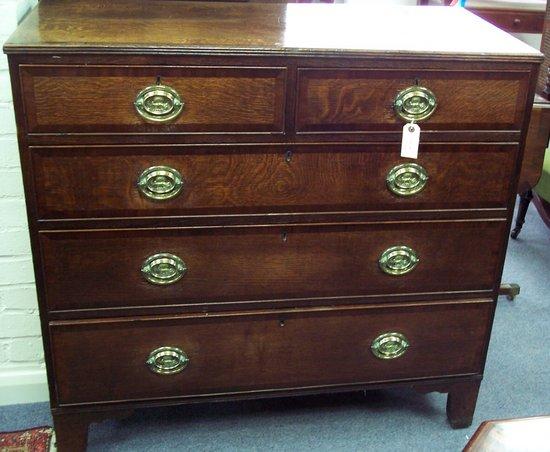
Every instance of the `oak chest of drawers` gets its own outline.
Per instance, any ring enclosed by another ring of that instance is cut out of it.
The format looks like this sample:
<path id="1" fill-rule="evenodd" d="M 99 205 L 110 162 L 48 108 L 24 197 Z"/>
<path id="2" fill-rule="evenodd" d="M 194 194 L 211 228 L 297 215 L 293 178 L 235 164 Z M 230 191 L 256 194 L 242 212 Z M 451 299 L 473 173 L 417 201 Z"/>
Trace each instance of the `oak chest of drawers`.
<path id="1" fill-rule="evenodd" d="M 88 423 L 141 406 L 364 389 L 400 385 L 449 393 L 447 411 L 451 426 L 462 427 L 471 423 L 486 355 L 507 240 L 525 131 L 540 54 L 461 9 L 450 8 L 368 9 L 343 5 L 278 5 L 121 1 L 106 3 L 43 0 L 4 46 L 9 56 L 53 414 L 60 451 L 84 450 Z M 414 122 L 422 127 L 418 159 L 400 157 L 403 125 Z"/>

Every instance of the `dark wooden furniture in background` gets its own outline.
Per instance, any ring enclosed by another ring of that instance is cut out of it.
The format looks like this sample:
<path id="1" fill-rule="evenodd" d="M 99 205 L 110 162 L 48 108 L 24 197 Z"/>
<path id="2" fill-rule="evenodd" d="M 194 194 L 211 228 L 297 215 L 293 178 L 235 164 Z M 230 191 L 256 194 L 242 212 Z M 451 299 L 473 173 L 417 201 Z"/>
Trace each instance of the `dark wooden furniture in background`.
<path id="1" fill-rule="evenodd" d="M 545 152 L 548 146 L 550 137 L 550 13 L 550 3 L 548 1 L 541 44 L 541 51 L 544 55 L 544 60 L 540 69 L 537 83 L 535 100 L 527 137 L 524 154 L 522 169 L 518 186 L 518 192 L 520 200 L 514 229 L 511 235 L 516 240 L 525 222 L 525 217 L 530 203 L 536 195 L 532 190 L 537 184 L 541 176 Z M 539 210 L 544 217 L 546 210 L 543 205 L 539 205 Z"/>
<path id="2" fill-rule="evenodd" d="M 544 452 L 549 450 L 548 432 L 550 429 L 550 416 L 533 417 L 486 421 L 481 424 L 462 452 L 503 452 L 536 451 Z"/>
<path id="3" fill-rule="evenodd" d="M 542 33 L 544 25 L 545 15 L 544 11 L 530 10 L 506 9 L 471 7 L 466 6 L 466 8 L 478 16 L 484 19 L 498 27 L 510 33 Z"/>
<path id="4" fill-rule="evenodd" d="M 520 232 L 523 226 L 528 208 L 535 195 L 532 190 L 537 184 L 541 176 L 544 158 L 550 137 L 550 102 L 537 95 L 533 106 L 524 153 L 523 163 L 518 186 L 518 193 L 520 197 L 515 224 L 511 234 L 512 239 L 517 239 Z"/>
<path id="5" fill-rule="evenodd" d="M 544 10 L 530 9 L 525 8 L 521 9 L 507 7 L 507 2 L 502 2 L 500 8 L 477 6 L 471 6 L 470 2 L 466 1 L 465 8 L 485 20 L 501 29 L 511 33 L 542 33 L 544 27 L 545 15 Z M 427 6 L 433 3 L 428 0 L 418 0 L 417 4 L 421 6 Z M 453 0 L 444 0 L 443 5 L 449 6 Z"/>
<path id="6" fill-rule="evenodd" d="M 537 87 L 537 92 L 548 101 L 550 101 L 550 2 L 547 0 L 546 12 L 544 22 L 543 36 L 541 42 L 541 51 L 545 57 L 540 69 Z"/>
<path id="7" fill-rule="evenodd" d="M 502 269 L 540 54 L 460 9 L 417 8 L 414 12 L 391 9 L 382 17 L 370 17 L 371 28 L 363 26 L 370 10 L 352 6 L 197 3 L 123 0 L 110 3 L 43 0 L 4 46 L 9 57 L 54 423 L 60 452 L 84 450 L 88 424 L 139 407 L 242 398 L 267 397 L 402 386 L 448 393 L 447 415 L 452 427 L 470 426 L 482 377 Z M 399 157 L 403 127 L 411 118 L 420 121 L 422 133 L 418 160 Z M 446 33 L 433 39 L 431 29 L 435 20 Z M 414 26 L 415 34 L 394 33 Z"/>

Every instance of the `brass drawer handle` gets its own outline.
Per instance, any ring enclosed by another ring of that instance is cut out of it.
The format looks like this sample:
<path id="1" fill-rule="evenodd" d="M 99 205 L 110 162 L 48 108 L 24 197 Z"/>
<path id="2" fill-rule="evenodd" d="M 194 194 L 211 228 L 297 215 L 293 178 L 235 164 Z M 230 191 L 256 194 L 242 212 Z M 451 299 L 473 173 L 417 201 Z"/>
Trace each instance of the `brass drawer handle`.
<path id="1" fill-rule="evenodd" d="M 142 274 L 147 281 L 153 284 L 160 285 L 168 285 L 173 284 L 182 278 L 187 271 L 187 267 L 184 261 L 177 256 L 169 253 L 160 253 L 148 257 L 144 262 L 141 269 Z"/>
<path id="2" fill-rule="evenodd" d="M 146 363 L 150 370 L 155 373 L 164 375 L 175 374 L 180 372 L 187 367 L 189 360 L 184 351 L 176 347 L 165 346 L 156 349 L 152 351 L 146 361 Z"/>
<path id="3" fill-rule="evenodd" d="M 430 90 L 424 87 L 418 86 L 411 86 L 399 92 L 394 101 L 394 110 L 399 117 L 407 121 L 420 121 L 429 118 L 435 111 L 437 104 L 437 100 L 435 94 Z"/>
<path id="4" fill-rule="evenodd" d="M 379 266 L 384 273 L 391 275 L 403 275 L 409 273 L 415 268 L 419 261 L 419 259 L 415 251 L 409 247 L 405 246 L 394 246 L 385 250 L 379 257 Z"/>
<path id="5" fill-rule="evenodd" d="M 387 186 L 390 191 L 396 195 L 405 197 L 414 195 L 423 190 L 426 185 L 428 178 L 426 170 L 421 166 L 415 163 L 406 163 L 393 167 L 388 173 L 386 179 Z"/>
<path id="6" fill-rule="evenodd" d="M 408 339 L 403 334 L 396 332 L 389 332 L 380 335 L 371 343 L 371 352 L 379 359 L 394 359 L 403 355 L 410 345 Z"/>
<path id="7" fill-rule="evenodd" d="M 159 201 L 168 200 L 174 198 L 182 191 L 184 183 L 182 175 L 175 169 L 167 166 L 154 166 L 148 168 L 142 172 L 138 178 L 137 186 L 141 193 L 147 198 Z"/>
<path id="8" fill-rule="evenodd" d="M 182 112 L 184 104 L 179 95 L 173 88 L 165 85 L 158 84 L 149 86 L 140 91 L 136 97 L 134 105 L 138 114 L 148 122 L 157 123 L 167 123 L 174 119 Z"/>

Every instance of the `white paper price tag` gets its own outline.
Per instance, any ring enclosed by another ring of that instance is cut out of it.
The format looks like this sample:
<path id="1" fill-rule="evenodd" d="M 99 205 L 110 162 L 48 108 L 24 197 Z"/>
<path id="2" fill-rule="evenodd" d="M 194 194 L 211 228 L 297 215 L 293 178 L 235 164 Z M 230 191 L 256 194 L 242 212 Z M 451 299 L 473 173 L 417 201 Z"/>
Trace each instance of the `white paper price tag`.
<path id="1" fill-rule="evenodd" d="M 408 123 L 403 127 L 403 131 L 401 149 L 401 156 L 403 157 L 415 159 L 418 157 L 418 153 L 420 137 L 420 127 L 416 124 L 412 123 Z"/>

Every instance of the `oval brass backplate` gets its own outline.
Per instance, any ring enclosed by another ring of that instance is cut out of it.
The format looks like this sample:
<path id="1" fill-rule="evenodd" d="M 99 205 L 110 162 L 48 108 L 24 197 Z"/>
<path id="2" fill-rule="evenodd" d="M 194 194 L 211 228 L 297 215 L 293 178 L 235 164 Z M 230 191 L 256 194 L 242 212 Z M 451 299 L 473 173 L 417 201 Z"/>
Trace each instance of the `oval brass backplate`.
<path id="1" fill-rule="evenodd" d="M 184 183 L 182 175 L 176 169 L 166 166 L 152 166 L 143 171 L 138 178 L 137 185 L 141 193 L 147 198 L 158 201 L 162 201 L 171 199 L 179 195 L 183 188 Z"/>
<path id="2" fill-rule="evenodd" d="M 176 347 L 167 346 L 163 346 L 152 351 L 146 361 L 146 363 L 150 370 L 155 373 L 165 375 L 175 374 L 180 372 L 187 367 L 189 360 L 185 352 Z"/>
<path id="3" fill-rule="evenodd" d="M 435 111 L 437 104 L 437 100 L 435 94 L 427 88 L 419 86 L 411 86 L 399 92 L 394 101 L 394 109 L 397 115 L 408 122 L 413 121 L 418 122 L 429 118 Z"/>
<path id="4" fill-rule="evenodd" d="M 403 334 L 396 332 L 389 332 L 380 335 L 371 343 L 371 352 L 379 359 L 394 359 L 403 355 L 410 345 L 408 339 Z"/>
<path id="5" fill-rule="evenodd" d="M 411 248 L 407 246 L 394 246 L 385 250 L 379 257 L 379 268 L 385 273 L 394 276 L 404 275 L 410 272 L 415 268 L 419 261 L 419 259 L 415 251 Z"/>
<path id="6" fill-rule="evenodd" d="M 396 195 L 405 197 L 414 195 L 423 190 L 426 185 L 428 178 L 426 170 L 421 166 L 415 163 L 406 163 L 393 167 L 388 173 L 386 179 L 387 186 L 390 191 Z"/>
<path id="7" fill-rule="evenodd" d="M 168 253 L 159 253 L 148 257 L 143 263 L 141 269 L 142 274 L 147 281 L 153 284 L 160 285 L 168 285 L 173 284 L 182 278 L 187 271 L 187 267 L 184 261 L 176 255 Z"/>
<path id="8" fill-rule="evenodd" d="M 179 95 L 173 88 L 165 85 L 158 84 L 148 86 L 138 93 L 135 100 L 134 105 L 138 114 L 148 122 L 155 123 L 166 123 L 171 121 L 177 117 L 183 110 L 184 104 Z"/>

